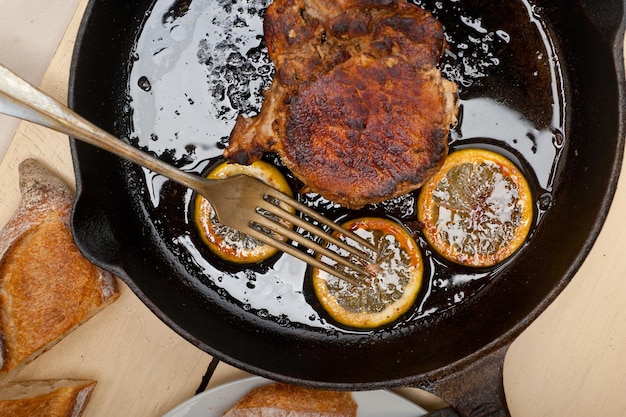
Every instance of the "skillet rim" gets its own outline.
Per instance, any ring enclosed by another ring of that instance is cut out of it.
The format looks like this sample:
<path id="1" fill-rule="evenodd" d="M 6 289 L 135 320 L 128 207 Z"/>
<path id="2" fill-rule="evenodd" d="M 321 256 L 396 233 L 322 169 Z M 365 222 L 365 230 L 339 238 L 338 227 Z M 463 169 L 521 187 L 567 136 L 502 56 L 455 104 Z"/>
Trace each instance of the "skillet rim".
<path id="1" fill-rule="evenodd" d="M 527 327 L 550 304 L 569 282 L 586 258 L 598 237 L 609 211 L 616 190 L 623 158 L 625 123 L 624 109 L 626 109 L 624 71 L 624 54 L 621 45 L 624 33 L 624 19 L 622 18 L 613 43 L 613 59 L 618 80 L 618 100 L 619 108 L 618 145 L 604 197 L 600 205 L 599 216 L 583 246 L 560 281 L 528 315 L 524 321 L 513 326 L 499 337 L 475 352 L 443 367 L 438 368 L 426 374 L 414 375 L 392 380 L 369 382 L 362 384 L 335 382 L 330 383 L 298 378 L 287 377 L 233 358 L 215 349 L 188 332 L 164 313 L 140 288 L 121 266 L 105 262 L 93 255 L 88 245 L 77 238 L 77 244 L 85 256 L 91 261 L 119 276 L 161 320 L 202 350 L 235 366 L 263 376 L 295 383 L 304 383 L 315 386 L 348 389 L 366 389 L 415 384 L 415 382 L 446 375 L 465 364 L 490 353 L 509 343 Z M 70 73 L 70 82 L 68 91 L 70 107 L 74 108 L 76 96 L 78 54 L 81 49 L 87 27 L 88 18 L 95 3 L 102 0 L 90 0 L 78 36 Z M 80 150 L 84 145 L 71 138 L 72 157 L 74 161 L 77 186 L 77 194 L 72 221 L 72 231 L 77 236 L 76 229 L 81 225 L 74 220 L 74 213 L 80 209 L 80 199 L 84 197 L 85 186 L 80 163 Z"/>

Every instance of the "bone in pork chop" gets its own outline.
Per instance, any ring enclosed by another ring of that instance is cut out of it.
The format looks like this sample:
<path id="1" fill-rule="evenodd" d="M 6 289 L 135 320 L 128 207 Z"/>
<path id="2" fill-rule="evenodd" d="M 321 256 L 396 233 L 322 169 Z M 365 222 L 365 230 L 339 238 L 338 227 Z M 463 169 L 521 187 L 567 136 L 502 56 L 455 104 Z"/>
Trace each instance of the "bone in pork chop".
<path id="1" fill-rule="evenodd" d="M 436 66 L 445 45 L 442 26 L 430 13 L 404 0 L 276 0 L 268 7 L 264 23 L 264 35 L 270 57 L 275 66 L 275 74 L 259 114 L 251 118 L 239 117 L 231 134 L 230 143 L 224 154 L 231 161 L 246 165 L 258 159 L 266 152 L 276 152 L 295 176 L 305 184 L 305 191 L 315 192 L 348 208 L 357 208 L 401 195 L 418 188 L 441 167 L 448 151 L 448 135 L 450 126 L 456 123 L 456 85 L 444 79 Z"/>

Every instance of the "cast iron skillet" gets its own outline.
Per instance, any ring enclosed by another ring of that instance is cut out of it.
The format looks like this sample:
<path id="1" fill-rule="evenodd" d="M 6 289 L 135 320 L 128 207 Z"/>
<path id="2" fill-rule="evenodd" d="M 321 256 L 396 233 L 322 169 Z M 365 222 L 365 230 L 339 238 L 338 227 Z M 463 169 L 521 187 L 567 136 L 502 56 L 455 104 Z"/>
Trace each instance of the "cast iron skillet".
<path id="1" fill-rule="evenodd" d="M 526 247 L 494 277 L 491 283 L 461 304 L 392 332 L 382 332 L 374 337 L 366 333 L 327 334 L 312 331 L 302 326 L 285 326 L 248 313 L 194 277 L 162 238 L 144 203 L 145 183 L 134 167 L 105 152 L 72 140 L 72 147 L 78 191 L 72 223 L 76 243 L 90 260 L 122 278 L 158 317 L 199 348 L 232 365 L 269 378 L 326 388 L 359 390 L 398 386 L 415 386 L 436 393 L 451 404 L 460 416 L 508 415 L 502 384 L 502 367 L 505 353 L 513 339 L 537 317 L 568 283 L 588 253 L 604 222 L 616 186 L 623 154 L 624 124 L 624 76 L 622 51 L 624 4 L 621 0 L 589 1 L 546 0 L 536 2 L 550 28 L 563 70 L 563 90 L 566 97 L 565 147 L 555 178 L 552 204 Z M 128 100 L 128 77 L 135 40 L 152 1 L 91 0 L 79 34 L 71 71 L 69 99 L 71 108 L 119 137 L 128 137 L 131 111 Z M 467 1 L 478 9 L 498 6 L 485 1 Z M 452 408 L 435 414 L 454 415 Z M 182 1 L 176 3 L 182 11 L 189 3 Z M 513 16 L 502 15 L 503 24 Z"/>

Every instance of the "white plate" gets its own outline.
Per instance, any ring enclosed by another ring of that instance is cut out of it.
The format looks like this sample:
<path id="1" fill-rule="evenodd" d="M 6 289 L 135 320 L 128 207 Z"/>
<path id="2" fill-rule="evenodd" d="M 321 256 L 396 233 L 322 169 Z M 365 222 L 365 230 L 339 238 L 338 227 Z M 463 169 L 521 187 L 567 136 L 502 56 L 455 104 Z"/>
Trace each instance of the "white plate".
<path id="1" fill-rule="evenodd" d="M 209 390 L 195 396 L 179 405 L 167 413 L 162 417 L 220 417 L 228 408 L 254 388 L 271 382 L 270 380 L 259 377 L 251 377 L 222 385 Z M 358 405 L 357 417 L 416 417 L 425 415 L 427 411 L 408 400 L 392 392 L 383 390 L 354 392 L 353 396 Z"/>

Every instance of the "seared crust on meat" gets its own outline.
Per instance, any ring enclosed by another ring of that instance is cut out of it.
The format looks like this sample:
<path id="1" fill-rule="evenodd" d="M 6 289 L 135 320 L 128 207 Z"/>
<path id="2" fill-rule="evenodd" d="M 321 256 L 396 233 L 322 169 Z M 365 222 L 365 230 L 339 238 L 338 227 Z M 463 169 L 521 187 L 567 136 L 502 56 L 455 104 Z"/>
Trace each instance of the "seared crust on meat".
<path id="1" fill-rule="evenodd" d="M 266 94 L 261 114 L 251 119 L 239 117 L 224 156 L 238 163 L 249 163 L 261 157 L 264 152 L 277 152 L 290 170 L 306 185 L 306 191 L 315 192 L 348 208 L 357 208 L 404 194 L 418 188 L 439 169 L 447 154 L 447 143 L 450 126 L 456 123 L 456 85 L 442 78 L 436 66 L 445 45 L 442 26 L 430 13 L 404 0 L 276 0 L 267 10 L 264 28 L 269 54 L 276 67 L 274 82 Z"/>
<path id="2" fill-rule="evenodd" d="M 352 60 L 334 69 L 314 83 L 302 88 L 290 103 L 290 115 L 281 153 L 287 165 L 297 178 L 307 178 L 306 183 L 310 190 L 332 196 L 331 200 L 350 206 L 358 205 L 357 201 L 375 202 L 387 199 L 389 195 L 399 193 L 403 194 L 413 189 L 413 184 L 421 184 L 438 170 L 447 153 L 447 131 L 430 127 L 442 125 L 442 113 L 431 111 L 442 107 L 443 97 L 432 78 L 437 78 L 438 72 L 434 70 L 417 79 L 406 62 L 388 58 L 375 59 L 365 58 L 356 63 Z M 413 104 L 417 99 L 423 105 L 418 108 Z M 415 138 L 421 138 L 417 147 Z"/>

